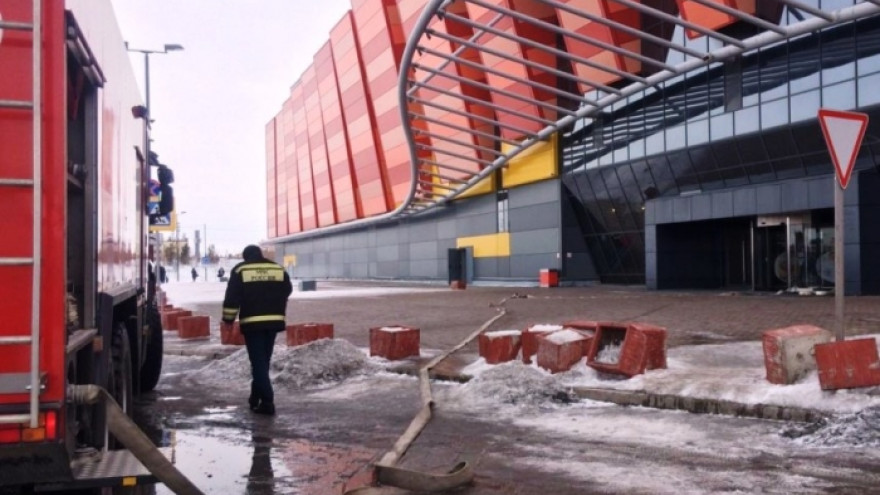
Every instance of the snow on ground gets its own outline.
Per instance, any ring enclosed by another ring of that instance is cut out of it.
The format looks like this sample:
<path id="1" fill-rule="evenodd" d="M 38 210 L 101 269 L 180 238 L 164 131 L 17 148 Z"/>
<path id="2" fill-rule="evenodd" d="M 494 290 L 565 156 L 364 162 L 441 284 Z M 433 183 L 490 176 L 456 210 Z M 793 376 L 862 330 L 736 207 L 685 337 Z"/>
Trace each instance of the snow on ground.
<path id="1" fill-rule="evenodd" d="M 321 339 L 302 346 L 292 347 L 276 345 L 271 364 L 270 376 L 276 389 L 299 389 L 321 387 L 335 384 L 350 377 L 373 373 L 379 370 L 379 366 L 371 362 L 362 351 L 345 340 L 337 339 Z M 191 378 L 201 383 L 220 387 L 227 386 L 230 381 L 245 386 L 250 383 L 251 377 L 250 364 L 246 349 L 243 348 L 225 358 L 214 361 L 191 374 Z"/>
<path id="2" fill-rule="evenodd" d="M 445 287 L 352 287 L 328 286 L 318 281 L 316 291 L 300 291 L 294 290 L 289 299 L 299 300 L 350 297 L 372 297 L 408 293 L 416 293 L 448 291 Z M 187 281 L 175 282 L 173 281 L 162 285 L 169 302 L 177 306 L 184 306 L 188 304 L 215 303 L 223 300 L 227 283 L 213 281 L 205 282 L 200 279 L 195 282 Z"/>

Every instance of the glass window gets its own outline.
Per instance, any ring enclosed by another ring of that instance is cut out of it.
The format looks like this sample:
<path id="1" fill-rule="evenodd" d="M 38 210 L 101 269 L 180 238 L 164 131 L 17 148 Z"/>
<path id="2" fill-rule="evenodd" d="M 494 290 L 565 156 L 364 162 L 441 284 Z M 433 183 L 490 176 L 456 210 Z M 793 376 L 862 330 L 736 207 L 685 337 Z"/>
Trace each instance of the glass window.
<path id="1" fill-rule="evenodd" d="M 740 135 L 754 132 L 759 130 L 759 107 L 750 107 L 734 112 L 735 130 L 736 134 Z"/>
<path id="2" fill-rule="evenodd" d="M 792 80 L 789 85 L 791 94 L 799 93 L 817 88 L 820 86 L 820 79 L 818 73 L 813 73 L 803 77 Z"/>
<path id="3" fill-rule="evenodd" d="M 711 117 L 710 126 L 710 131 L 711 139 L 714 141 L 726 138 L 733 136 L 733 115 L 728 113 L 724 114 Z"/>
<path id="4" fill-rule="evenodd" d="M 647 137 L 646 141 L 646 154 L 651 155 L 658 154 L 664 152 L 665 148 L 665 138 L 664 133 L 662 129 Z"/>
<path id="5" fill-rule="evenodd" d="M 829 68 L 822 71 L 822 79 L 823 85 L 827 85 L 846 80 L 853 79 L 855 76 L 855 63 L 848 63 L 841 66 Z"/>
<path id="6" fill-rule="evenodd" d="M 687 145 L 686 136 L 686 129 L 684 125 L 680 125 L 666 129 L 666 147 L 667 151 L 675 149 L 679 149 L 684 147 Z"/>
<path id="7" fill-rule="evenodd" d="M 782 99 L 763 104 L 761 108 L 761 127 L 765 130 L 788 123 L 789 111 L 789 101 L 786 99 Z"/>
<path id="8" fill-rule="evenodd" d="M 845 82 L 822 88 L 822 105 L 827 108 L 846 110 L 854 108 L 856 104 L 855 82 L 852 80 Z"/>
<path id="9" fill-rule="evenodd" d="M 858 83 L 858 106 L 861 107 L 873 104 L 880 102 L 880 80 L 880 74 L 874 74 L 869 76 L 859 78 Z"/>
<path id="10" fill-rule="evenodd" d="M 506 191 L 499 191 L 497 195 L 497 232 L 509 232 L 509 211 L 508 192 Z"/>
<path id="11" fill-rule="evenodd" d="M 702 119 L 697 121 L 687 123 L 687 140 L 688 146 L 691 146 L 708 142 L 709 138 L 709 121 L 706 119 Z"/>
<path id="12" fill-rule="evenodd" d="M 806 93 L 798 94 L 791 97 L 791 123 L 808 119 L 815 119 L 821 104 L 821 98 L 817 89 Z"/>
<path id="13" fill-rule="evenodd" d="M 858 74 L 862 75 L 880 72 L 880 54 L 878 54 L 857 60 L 857 66 Z"/>

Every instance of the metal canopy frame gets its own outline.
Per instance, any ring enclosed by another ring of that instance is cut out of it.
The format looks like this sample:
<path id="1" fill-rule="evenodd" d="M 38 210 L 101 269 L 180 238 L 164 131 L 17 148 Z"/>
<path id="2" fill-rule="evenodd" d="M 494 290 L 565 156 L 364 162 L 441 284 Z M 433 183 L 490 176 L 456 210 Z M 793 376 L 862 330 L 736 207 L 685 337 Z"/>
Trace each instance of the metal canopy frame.
<path id="1" fill-rule="evenodd" d="M 778 25 L 710 0 L 692 0 L 703 8 L 718 11 L 750 26 L 757 34 L 741 39 L 706 28 L 634 0 L 607 0 L 667 24 L 676 32 L 668 40 L 577 8 L 574 2 L 566 4 L 556 0 L 531 0 L 639 39 L 643 42 L 664 48 L 677 55 L 666 60 L 655 60 L 607 42 L 594 39 L 486 0 L 429 0 L 409 35 L 401 62 L 398 91 L 400 113 L 411 158 L 411 179 L 408 195 L 394 210 L 384 214 L 269 240 L 275 243 L 395 221 L 438 208 L 469 190 L 523 152 L 583 119 L 587 119 L 630 96 L 686 73 L 728 60 L 757 49 L 832 26 L 880 14 L 880 0 L 859 1 L 838 10 L 823 9 L 799 0 L 777 0 L 783 7 L 782 20 L 791 12 L 791 24 Z M 581 44 L 589 44 L 601 50 L 654 67 L 658 71 L 646 76 L 632 74 L 594 60 L 587 60 L 553 46 L 547 46 L 497 27 L 506 18 Z M 524 70 L 537 70 L 556 76 L 574 87 L 593 88 L 586 93 L 573 93 L 528 79 L 505 73 L 462 54 L 466 50 L 520 64 Z M 557 95 L 555 101 L 533 100 L 448 71 L 449 63 L 497 76 L 542 92 Z M 565 61 L 573 67 L 570 72 L 529 60 L 517 53 L 504 53 L 486 45 L 487 40 L 502 38 Z M 531 104 L 558 117 L 556 121 L 499 107 L 493 100 L 493 94 Z M 432 117 L 425 110 L 428 106 L 495 129 L 494 133 L 464 127 Z M 462 3 L 469 4 L 494 15 L 484 23 L 452 13 L 448 8 Z M 446 19 L 473 30 L 473 35 L 466 39 L 434 29 L 430 25 L 437 19 Z M 576 75 L 575 65 L 619 77 L 621 82 L 611 86 Z M 498 117 L 497 112 L 541 125 L 539 130 L 530 132 Z M 486 100 L 449 89 L 451 81 L 457 90 L 466 85 L 490 95 Z M 468 149 L 483 159 L 471 158 L 476 170 L 461 169 L 462 151 Z M 439 38 L 458 48 L 448 52 L 438 51 L 426 43 L 432 38 Z M 425 93 L 460 100 L 455 108 L 425 99 Z M 500 136 L 502 127 L 520 133 L 523 140 L 516 141 Z M 439 125 L 459 132 L 454 138 L 435 133 Z M 681 30 L 698 32 L 702 37 L 689 43 Z M 447 157 L 455 158 L 459 166 L 444 163 Z M 439 183 L 427 179 L 434 176 L 446 181 Z M 477 113 L 472 111 L 474 107 L 484 111 Z M 432 143 L 426 147 L 425 138 Z"/>

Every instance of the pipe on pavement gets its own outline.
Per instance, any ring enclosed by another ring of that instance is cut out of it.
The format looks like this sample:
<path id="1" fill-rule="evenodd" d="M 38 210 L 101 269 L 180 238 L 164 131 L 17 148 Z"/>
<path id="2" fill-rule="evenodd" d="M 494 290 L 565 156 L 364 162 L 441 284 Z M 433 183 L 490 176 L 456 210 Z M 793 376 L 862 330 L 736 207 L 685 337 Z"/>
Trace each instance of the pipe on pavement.
<path id="1" fill-rule="evenodd" d="M 75 404 L 95 404 L 101 401 L 105 402 L 109 430 L 148 470 L 177 495 L 202 495 L 204 494 L 169 461 L 143 432 L 125 413 L 109 393 L 101 387 L 92 384 L 71 386 L 69 396 Z"/>

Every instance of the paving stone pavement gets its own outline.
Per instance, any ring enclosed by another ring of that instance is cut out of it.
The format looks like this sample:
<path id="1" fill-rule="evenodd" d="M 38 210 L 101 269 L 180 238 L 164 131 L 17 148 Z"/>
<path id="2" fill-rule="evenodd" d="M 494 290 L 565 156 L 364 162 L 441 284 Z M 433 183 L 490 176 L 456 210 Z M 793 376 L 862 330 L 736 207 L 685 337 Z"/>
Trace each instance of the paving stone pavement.
<path id="1" fill-rule="evenodd" d="M 712 291 L 649 291 L 642 288 L 611 286 L 546 288 L 528 287 L 470 287 L 465 290 L 448 290 L 440 286 L 408 285 L 419 290 L 402 294 L 360 297 L 292 298 L 289 304 L 288 321 L 334 323 L 335 337 L 345 339 L 360 347 L 369 347 L 369 327 L 405 325 L 421 329 L 421 348 L 431 356 L 457 345 L 504 309 L 505 314 L 487 329 L 523 329 L 533 324 L 560 323 L 571 320 L 638 321 L 663 326 L 668 329 L 668 347 L 760 340 L 764 331 L 796 324 L 812 324 L 834 331 L 834 297 Z M 704 400 L 694 404 L 693 398 L 664 396 L 638 391 L 617 391 L 606 389 L 583 389 L 575 392 L 582 397 L 623 404 L 768 418 L 807 421 L 822 416 L 821 412 L 808 409 L 752 406 L 717 400 Z M 220 345 L 219 340 L 219 320 L 221 301 L 186 306 L 197 314 L 212 315 L 212 335 L 207 339 L 184 341 L 176 337 L 174 332 L 166 332 L 166 353 L 198 355 L 219 358 L 235 351 L 238 347 Z M 846 335 L 880 334 L 880 296 L 846 297 Z M 432 376 L 445 379 L 466 380 L 460 371 L 479 356 L 475 340 L 436 367 Z M 318 290 L 331 291 L 376 283 L 319 282 Z M 413 374 L 431 358 L 401 362 L 396 371 Z M 394 287 L 407 287 L 406 283 L 387 283 Z"/>

